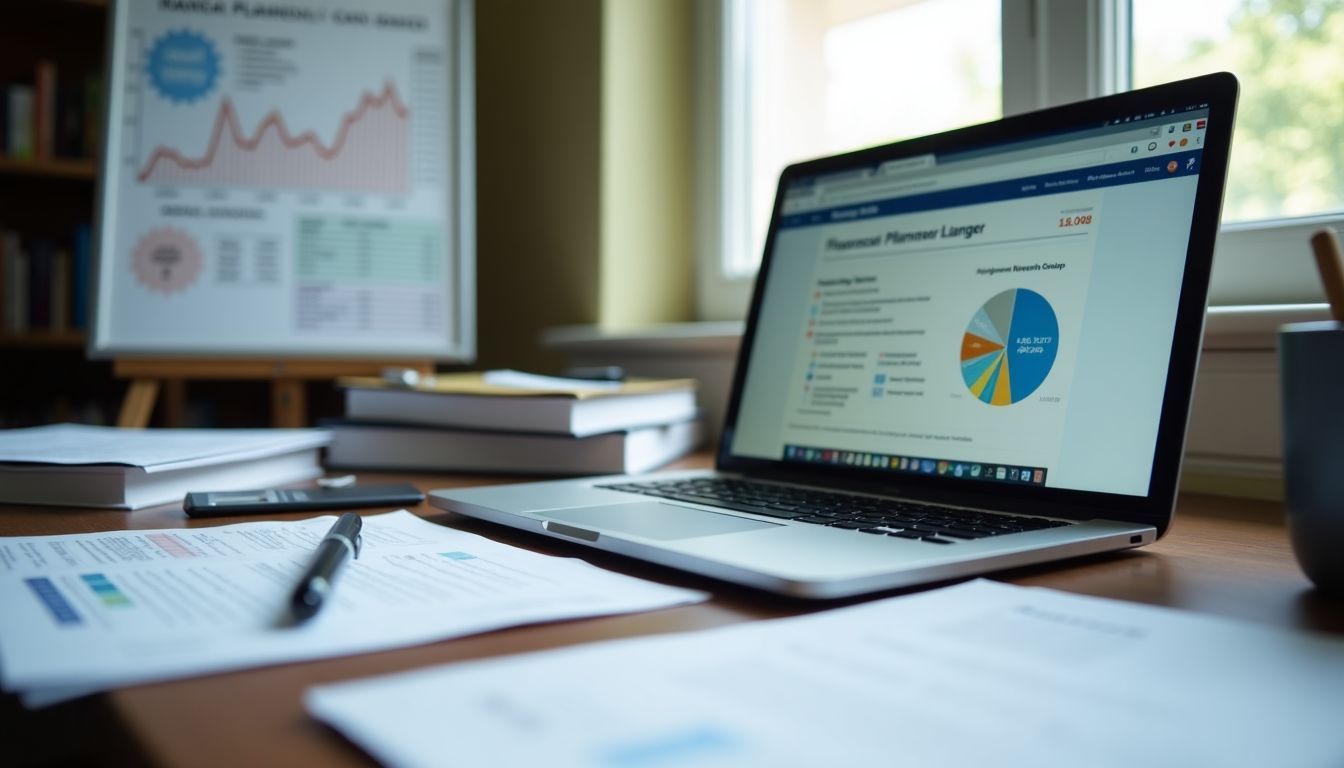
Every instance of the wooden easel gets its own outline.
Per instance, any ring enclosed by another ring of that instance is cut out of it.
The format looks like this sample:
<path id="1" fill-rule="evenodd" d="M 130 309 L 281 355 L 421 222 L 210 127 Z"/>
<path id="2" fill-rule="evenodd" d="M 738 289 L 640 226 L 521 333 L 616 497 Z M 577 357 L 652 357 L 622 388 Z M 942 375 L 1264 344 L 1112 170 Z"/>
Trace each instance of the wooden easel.
<path id="1" fill-rule="evenodd" d="M 161 391 L 164 395 L 166 423 L 175 426 L 181 423 L 185 398 L 185 383 L 190 380 L 269 380 L 271 385 L 272 426 L 277 427 L 303 427 L 307 422 L 305 385 L 308 380 L 334 379 L 343 376 L 378 376 L 384 368 L 410 368 L 426 376 L 433 372 L 433 363 L 423 360 L 406 361 L 388 360 L 384 361 L 303 359 L 221 358 L 145 359 L 136 358 L 114 360 L 114 375 L 131 380 L 118 417 L 119 427 L 142 428 L 147 426 Z"/>

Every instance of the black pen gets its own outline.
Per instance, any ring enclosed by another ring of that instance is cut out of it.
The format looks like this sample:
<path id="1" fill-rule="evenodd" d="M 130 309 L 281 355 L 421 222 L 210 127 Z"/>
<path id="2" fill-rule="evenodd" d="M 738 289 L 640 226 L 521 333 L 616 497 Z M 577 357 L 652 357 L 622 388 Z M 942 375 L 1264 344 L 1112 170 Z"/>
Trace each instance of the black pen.
<path id="1" fill-rule="evenodd" d="M 335 576 L 348 556 L 357 558 L 362 544 L 361 532 L 362 520 L 358 513 L 349 512 L 342 514 L 318 546 L 313 561 L 305 571 L 295 589 L 290 600 L 290 620 L 296 624 L 306 621 L 312 617 L 320 610 L 333 586 Z"/>

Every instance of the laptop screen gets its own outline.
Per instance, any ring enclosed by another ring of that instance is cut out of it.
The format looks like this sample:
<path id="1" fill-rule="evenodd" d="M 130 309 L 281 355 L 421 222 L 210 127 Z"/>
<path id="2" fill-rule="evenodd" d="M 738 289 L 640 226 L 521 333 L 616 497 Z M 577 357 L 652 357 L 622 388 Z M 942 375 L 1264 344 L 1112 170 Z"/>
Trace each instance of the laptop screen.
<path id="1" fill-rule="evenodd" d="M 879 472 L 1143 496 L 1149 489 L 1210 109 L 1207 104 L 1182 104 L 1136 114 L 1115 115 L 1047 135 L 884 160 L 870 152 L 855 154 L 856 165 L 813 176 L 785 176 L 735 419 L 726 447 L 733 457 L 849 467 Z"/>

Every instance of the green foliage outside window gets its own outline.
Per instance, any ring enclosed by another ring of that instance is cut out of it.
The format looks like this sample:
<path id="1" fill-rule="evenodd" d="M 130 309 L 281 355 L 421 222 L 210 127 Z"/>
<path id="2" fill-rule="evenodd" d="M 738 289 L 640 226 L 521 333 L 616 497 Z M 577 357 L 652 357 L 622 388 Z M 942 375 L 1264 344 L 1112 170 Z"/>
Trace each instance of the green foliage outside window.
<path id="1" fill-rule="evenodd" d="M 1133 54 L 1136 87 L 1219 70 L 1230 70 L 1242 80 L 1242 90 L 1232 152 L 1232 165 L 1224 212 L 1226 221 L 1261 219 L 1339 211 L 1344 207 L 1344 0 L 1241 0 L 1229 19 L 1210 14 L 1206 29 L 1192 37 L 1184 54 L 1173 56 L 1171 51 L 1145 47 L 1145 41 L 1136 33 Z M 1135 13 L 1162 12 L 1161 4 L 1136 4 Z"/>

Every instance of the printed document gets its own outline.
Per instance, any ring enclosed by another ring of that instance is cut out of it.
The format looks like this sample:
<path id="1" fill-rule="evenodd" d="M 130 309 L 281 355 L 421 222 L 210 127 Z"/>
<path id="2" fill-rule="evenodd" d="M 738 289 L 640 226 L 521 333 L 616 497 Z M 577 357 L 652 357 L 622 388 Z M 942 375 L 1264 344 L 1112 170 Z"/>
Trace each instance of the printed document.
<path id="1" fill-rule="evenodd" d="M 291 522 L 253 522 L 218 527 L 111 532 L 73 535 L 0 538 L 0 680 L 5 691 L 20 691 L 30 703 L 59 700 L 63 691 L 85 692 L 141 682 L 406 646 L 523 624 L 663 608 L 704 600 L 705 594 L 663 586 L 602 570 L 581 561 L 528 552 L 426 521 L 404 511 L 364 517 L 362 553 L 340 571 L 331 598 L 315 618 L 295 628 L 282 625 L 290 594 L 336 517 L 326 516 Z"/>
<path id="2" fill-rule="evenodd" d="M 1339 766 L 1344 755 L 1344 733 L 1338 721 L 1344 705 L 1344 642 L 1146 606 L 979 581 L 797 618 L 758 622 L 692 634 L 628 640 L 433 669 L 315 688 L 305 696 L 308 709 L 388 766 L 480 765 L 599 766 L 605 768 L 753 766 L 1158 766 Z"/>

